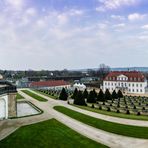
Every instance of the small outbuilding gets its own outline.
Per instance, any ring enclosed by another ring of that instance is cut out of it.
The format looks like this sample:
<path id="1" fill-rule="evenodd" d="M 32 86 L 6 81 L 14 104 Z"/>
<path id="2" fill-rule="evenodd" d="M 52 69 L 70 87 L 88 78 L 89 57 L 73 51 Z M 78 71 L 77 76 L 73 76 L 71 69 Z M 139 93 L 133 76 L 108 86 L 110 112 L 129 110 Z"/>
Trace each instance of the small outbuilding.
<path id="1" fill-rule="evenodd" d="M 76 87 L 77 89 L 82 91 L 86 89 L 86 86 L 82 83 L 75 83 L 73 86 L 74 90 Z"/>

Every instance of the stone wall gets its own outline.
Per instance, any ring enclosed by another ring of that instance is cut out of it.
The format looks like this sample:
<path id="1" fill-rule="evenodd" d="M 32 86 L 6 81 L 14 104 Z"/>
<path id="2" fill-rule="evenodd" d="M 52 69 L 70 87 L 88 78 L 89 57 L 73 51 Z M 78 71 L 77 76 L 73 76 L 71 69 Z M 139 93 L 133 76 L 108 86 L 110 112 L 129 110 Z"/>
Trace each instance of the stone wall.
<path id="1" fill-rule="evenodd" d="M 8 118 L 12 117 L 16 117 L 17 115 L 17 106 L 16 97 L 16 93 L 9 93 L 8 96 Z"/>

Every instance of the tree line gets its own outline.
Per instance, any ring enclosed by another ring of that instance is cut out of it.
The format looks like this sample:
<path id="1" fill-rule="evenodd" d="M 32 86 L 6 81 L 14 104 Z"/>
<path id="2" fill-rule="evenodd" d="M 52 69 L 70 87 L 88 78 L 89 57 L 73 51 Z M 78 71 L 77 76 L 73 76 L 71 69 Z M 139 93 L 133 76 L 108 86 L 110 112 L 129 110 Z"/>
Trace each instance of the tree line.
<path id="1" fill-rule="evenodd" d="M 120 90 L 116 93 L 115 89 L 111 94 L 107 88 L 104 94 L 101 88 L 98 94 L 95 90 L 94 88 L 92 91 L 88 92 L 86 88 L 84 91 L 81 91 L 76 88 L 74 91 L 74 92 L 71 97 L 73 100 L 74 98 L 74 104 L 79 105 L 86 105 L 86 101 L 88 103 L 96 103 L 98 101 L 104 102 L 108 100 L 112 100 L 120 98 L 124 97 L 123 96 L 122 92 Z M 64 88 L 63 88 L 60 94 L 59 99 L 62 100 L 67 100 L 68 96 L 68 94 Z"/>

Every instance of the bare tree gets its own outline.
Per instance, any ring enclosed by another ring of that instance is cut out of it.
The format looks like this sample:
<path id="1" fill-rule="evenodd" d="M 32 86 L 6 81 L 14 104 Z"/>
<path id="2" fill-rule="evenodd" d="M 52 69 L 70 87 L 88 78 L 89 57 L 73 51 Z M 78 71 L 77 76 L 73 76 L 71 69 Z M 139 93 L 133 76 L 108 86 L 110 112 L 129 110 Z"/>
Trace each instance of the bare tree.
<path id="1" fill-rule="evenodd" d="M 110 71 L 110 67 L 104 64 L 100 64 L 98 71 L 98 74 L 100 77 L 102 81 L 105 77 Z"/>

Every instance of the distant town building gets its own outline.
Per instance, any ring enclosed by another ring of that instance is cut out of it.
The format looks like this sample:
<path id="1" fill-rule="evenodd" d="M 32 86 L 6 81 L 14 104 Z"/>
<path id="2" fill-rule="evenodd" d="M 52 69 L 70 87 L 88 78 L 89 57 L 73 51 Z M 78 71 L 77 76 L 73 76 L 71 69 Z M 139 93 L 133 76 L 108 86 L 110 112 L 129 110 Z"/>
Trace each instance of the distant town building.
<path id="1" fill-rule="evenodd" d="M 124 71 L 118 72 L 120 71 L 113 71 L 115 72 L 110 72 L 105 78 L 103 82 L 103 90 L 105 91 L 107 89 L 112 92 L 114 90 L 120 90 L 125 93 L 129 93 L 144 94 L 146 92 L 147 86 L 147 82 L 144 76 L 141 72 L 133 71 Z"/>
<path id="2" fill-rule="evenodd" d="M 0 81 L 0 120 L 5 119 L 7 119 L 11 117 L 16 117 L 17 115 L 16 97 L 15 99 L 16 96 L 16 91 L 17 93 L 16 87 L 11 84 L 10 82 L 4 81 Z"/>
<path id="3" fill-rule="evenodd" d="M 78 88 L 76 89 L 83 91 L 87 88 L 86 87 L 83 83 L 75 83 L 73 86 L 74 89 Z"/>
<path id="4" fill-rule="evenodd" d="M 81 78 L 80 81 L 83 83 L 89 83 L 100 80 L 98 77 L 83 77 L 85 78 Z"/>
<path id="5" fill-rule="evenodd" d="M 27 88 L 29 86 L 29 82 L 28 78 L 23 78 L 21 79 L 16 81 L 16 84 L 17 88 Z"/>
<path id="6" fill-rule="evenodd" d="M 50 89 L 48 88 L 53 89 L 57 89 L 66 88 L 70 88 L 71 85 L 69 85 L 71 84 L 63 80 L 50 80 L 48 81 L 43 81 L 35 82 L 31 82 L 29 86 L 32 88 L 43 89 Z"/>

